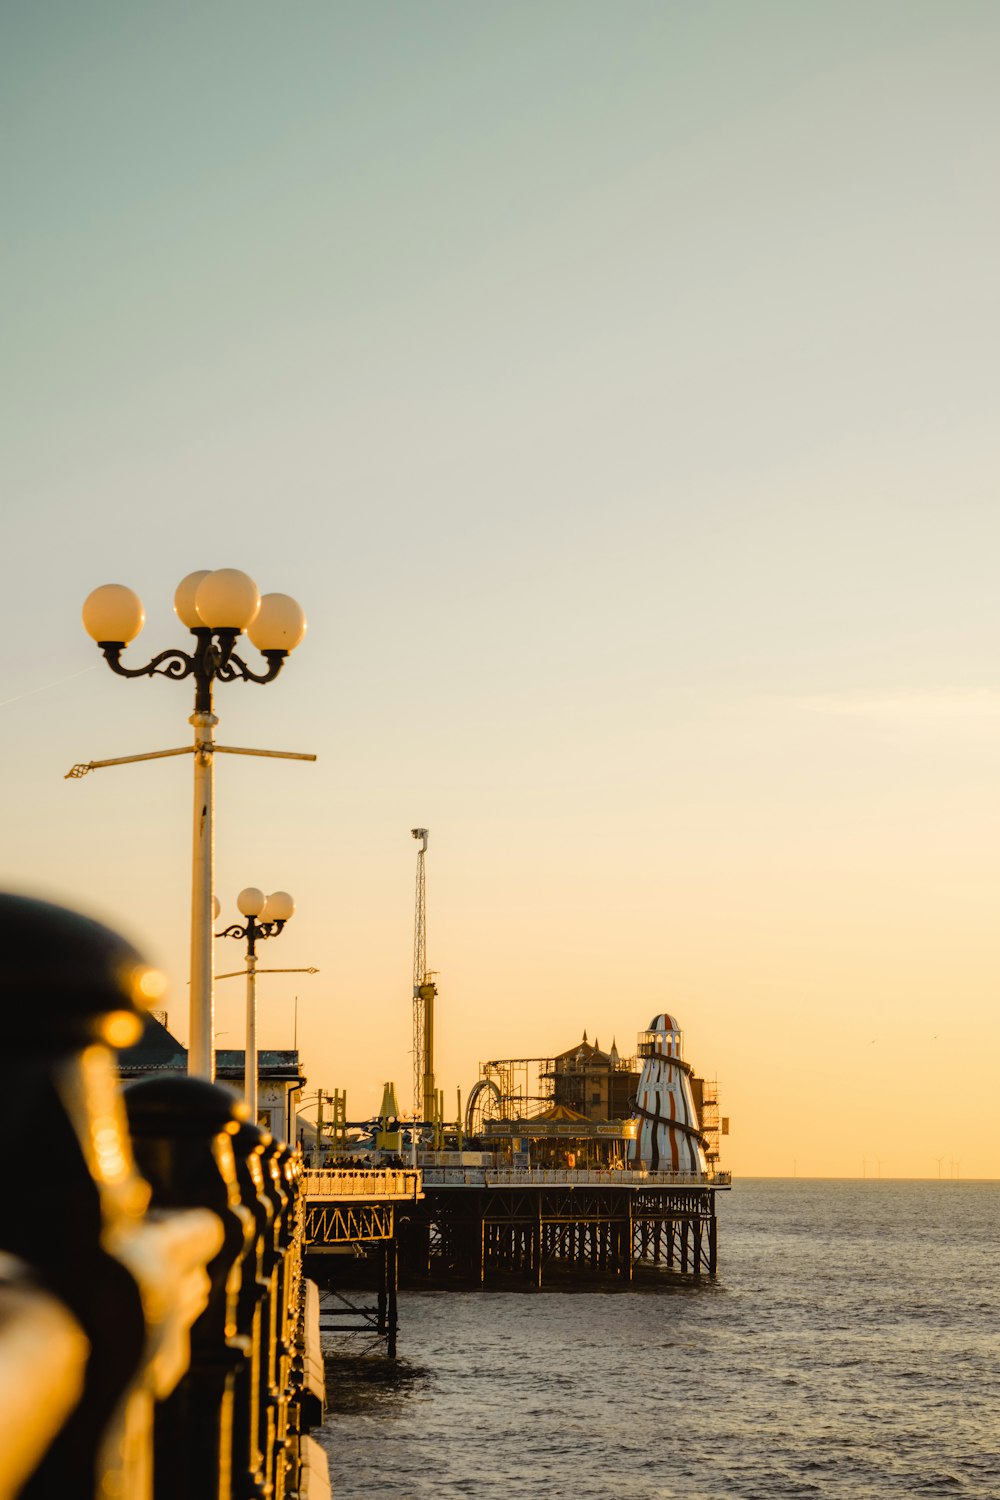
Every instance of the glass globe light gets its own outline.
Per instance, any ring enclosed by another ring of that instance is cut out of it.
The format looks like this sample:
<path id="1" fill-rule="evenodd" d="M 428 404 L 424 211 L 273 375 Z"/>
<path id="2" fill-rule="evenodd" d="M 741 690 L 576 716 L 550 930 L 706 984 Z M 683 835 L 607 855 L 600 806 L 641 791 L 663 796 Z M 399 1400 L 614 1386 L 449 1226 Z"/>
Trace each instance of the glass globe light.
<path id="1" fill-rule="evenodd" d="M 88 634 L 97 642 L 110 642 L 127 644 L 139 634 L 145 621 L 145 613 L 138 595 L 126 586 L 118 584 L 106 584 L 95 589 L 87 596 L 82 609 L 83 624 Z"/>
<path id="2" fill-rule="evenodd" d="M 247 917 L 260 917 L 264 909 L 267 899 L 263 891 L 254 887 L 243 888 L 237 898 L 237 906 L 241 914 Z"/>
<path id="3" fill-rule="evenodd" d="M 202 624 L 213 629 L 243 630 L 253 621 L 260 607 L 260 595 L 255 581 L 240 570 L 225 568 L 212 571 L 199 584 L 195 593 L 195 608 Z"/>
<path id="4" fill-rule="evenodd" d="M 262 916 L 265 921 L 287 921 L 293 916 L 295 909 L 295 903 L 291 895 L 284 891 L 275 891 L 268 896 Z"/>
<path id="5" fill-rule="evenodd" d="M 195 604 L 195 596 L 202 581 L 209 576 L 210 570 L 198 570 L 185 576 L 175 591 L 174 600 L 174 610 L 181 622 L 188 628 L 193 630 L 204 626 L 204 622 L 198 614 Z"/>
<path id="6" fill-rule="evenodd" d="M 280 593 L 269 593 L 262 597 L 259 612 L 247 632 L 249 639 L 261 651 L 279 650 L 290 652 L 300 643 L 306 633 L 307 621 L 301 606 L 291 597 Z"/>

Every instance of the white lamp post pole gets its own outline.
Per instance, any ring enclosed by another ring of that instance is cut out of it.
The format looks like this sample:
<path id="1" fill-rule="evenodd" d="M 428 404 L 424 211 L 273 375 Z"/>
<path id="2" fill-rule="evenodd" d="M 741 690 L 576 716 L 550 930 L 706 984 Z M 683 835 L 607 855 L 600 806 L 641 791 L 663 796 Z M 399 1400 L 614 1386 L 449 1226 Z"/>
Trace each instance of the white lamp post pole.
<path id="1" fill-rule="evenodd" d="M 280 593 L 261 596 L 253 579 L 237 569 L 192 572 L 177 586 L 174 610 L 196 639 L 191 653 L 171 649 L 160 653 L 142 668 L 125 667 L 120 660 L 124 649 L 141 631 L 146 615 L 138 596 L 124 585 L 106 584 L 90 593 L 83 607 L 83 624 L 116 674 L 126 677 L 162 675 L 179 680 L 193 675 L 196 685 L 195 711 L 190 721 L 194 729 L 194 816 L 193 833 L 189 1072 L 214 1079 L 214 1011 L 212 922 L 214 895 L 214 754 L 218 751 L 309 759 L 316 757 L 234 749 L 215 744 L 212 691 L 215 680 L 266 683 L 277 677 L 289 652 L 302 640 L 306 629 L 305 613 L 293 599 Z M 233 649 L 243 630 L 267 661 L 266 672 L 255 673 Z M 170 751 L 73 767 L 70 776 L 82 775 L 98 766 L 185 752 Z"/>
<path id="2" fill-rule="evenodd" d="M 251 1123 L 256 1124 L 258 1115 L 258 1056 L 256 1034 L 256 954 L 248 951 L 246 961 L 246 1003 L 244 1085 L 244 1095 Z"/>
<path id="3" fill-rule="evenodd" d="M 195 712 L 189 721 L 194 727 L 194 783 L 191 934 L 189 1071 L 195 1075 L 214 1079 L 214 955 L 213 932 L 214 884 L 214 729 L 218 721 L 213 713 Z"/>

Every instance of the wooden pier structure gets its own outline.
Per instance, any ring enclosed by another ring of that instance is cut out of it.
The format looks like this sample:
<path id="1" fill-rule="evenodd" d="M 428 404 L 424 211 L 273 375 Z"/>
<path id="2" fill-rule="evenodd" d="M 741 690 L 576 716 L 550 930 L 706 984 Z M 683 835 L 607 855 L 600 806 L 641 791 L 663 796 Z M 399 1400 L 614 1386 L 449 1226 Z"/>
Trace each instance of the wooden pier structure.
<path id="1" fill-rule="evenodd" d="M 717 1173 L 708 1181 L 684 1174 L 622 1170 L 430 1169 L 424 1170 L 424 1193 L 405 1227 L 402 1249 L 404 1267 L 417 1277 L 487 1284 L 518 1278 L 541 1290 L 547 1277 L 606 1278 L 628 1283 L 642 1267 L 699 1278 L 717 1273 L 718 1245 L 715 1193 L 730 1188 L 729 1174 Z"/>

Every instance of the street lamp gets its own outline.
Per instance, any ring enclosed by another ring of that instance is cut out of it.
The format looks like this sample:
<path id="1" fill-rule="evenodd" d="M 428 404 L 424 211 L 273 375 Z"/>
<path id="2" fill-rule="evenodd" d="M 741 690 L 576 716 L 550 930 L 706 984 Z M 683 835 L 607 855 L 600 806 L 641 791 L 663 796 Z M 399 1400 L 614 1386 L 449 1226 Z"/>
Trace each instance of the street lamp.
<path id="1" fill-rule="evenodd" d="M 192 651 L 166 650 L 141 667 L 124 666 L 121 657 L 126 647 L 141 631 L 145 617 L 142 603 L 132 590 L 120 584 L 106 584 L 92 591 L 83 605 L 83 625 L 102 651 L 111 670 L 123 677 L 163 676 L 177 680 L 195 677 L 194 744 L 190 747 L 73 767 L 70 776 L 80 776 L 98 766 L 193 752 L 195 772 L 192 899 L 190 1033 L 189 1068 L 192 1073 L 214 1078 L 212 921 L 214 886 L 214 752 L 262 754 L 285 758 L 316 759 L 284 752 L 239 750 L 215 744 L 212 690 L 215 681 L 268 683 L 278 675 L 289 652 L 299 644 L 307 630 L 303 609 L 287 595 L 273 593 L 260 597 L 255 581 L 238 569 L 191 572 L 179 585 L 174 596 L 174 611 L 196 639 Z M 244 630 L 265 659 L 266 671 L 256 673 L 233 649 Z"/>
<path id="2" fill-rule="evenodd" d="M 247 920 L 245 925 L 233 924 L 215 936 L 246 940 L 246 973 L 247 981 L 244 1092 L 251 1122 L 257 1122 L 258 1069 L 256 1035 L 256 942 L 278 935 L 294 913 L 295 904 L 288 892 L 278 891 L 266 896 L 260 888 L 249 887 L 242 890 L 237 897 L 237 908 Z"/>

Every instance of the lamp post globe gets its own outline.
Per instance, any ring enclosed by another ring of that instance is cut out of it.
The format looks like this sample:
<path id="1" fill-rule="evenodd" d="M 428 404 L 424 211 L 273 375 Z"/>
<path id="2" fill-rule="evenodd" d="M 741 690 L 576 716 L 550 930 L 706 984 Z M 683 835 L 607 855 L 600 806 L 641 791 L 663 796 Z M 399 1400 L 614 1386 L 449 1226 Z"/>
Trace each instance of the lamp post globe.
<path id="1" fill-rule="evenodd" d="M 264 910 L 267 899 L 263 891 L 254 887 L 243 888 L 237 897 L 237 907 L 241 914 L 249 918 L 259 918 Z"/>
<path id="2" fill-rule="evenodd" d="M 223 568 L 209 573 L 199 584 L 195 593 L 195 608 L 203 625 L 211 629 L 243 631 L 254 619 L 260 608 L 260 595 L 255 581 L 239 569 Z"/>
<path id="3" fill-rule="evenodd" d="M 107 584 L 94 589 L 85 600 L 82 611 L 83 624 L 88 634 L 98 643 L 111 642 L 126 645 L 140 634 L 145 620 L 145 613 L 140 599 L 134 591 L 122 584 Z"/>
<path id="4" fill-rule="evenodd" d="M 247 629 L 248 638 L 260 651 L 280 650 L 291 651 L 303 640 L 307 626 L 305 614 L 300 605 L 287 594 L 271 593 L 262 596 L 258 613 Z"/>
<path id="5" fill-rule="evenodd" d="M 174 597 L 174 610 L 180 620 L 188 629 L 193 630 L 203 627 L 204 623 L 198 614 L 195 604 L 195 598 L 201 582 L 209 576 L 210 570 L 197 570 L 187 575 L 177 587 Z"/>
<path id="6" fill-rule="evenodd" d="M 295 903 L 291 895 L 284 891 L 275 891 L 268 896 L 262 913 L 264 920 L 269 921 L 287 922 L 295 913 Z"/>

